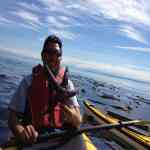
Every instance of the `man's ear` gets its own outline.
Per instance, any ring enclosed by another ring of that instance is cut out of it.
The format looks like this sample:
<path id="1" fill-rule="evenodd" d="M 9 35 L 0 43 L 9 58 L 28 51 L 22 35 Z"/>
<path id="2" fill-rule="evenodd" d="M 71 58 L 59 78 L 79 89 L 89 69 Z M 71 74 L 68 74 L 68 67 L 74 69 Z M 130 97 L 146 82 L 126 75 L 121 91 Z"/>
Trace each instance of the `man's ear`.
<path id="1" fill-rule="evenodd" d="M 44 52 L 42 55 L 42 59 L 43 61 L 47 61 L 48 58 L 47 53 Z"/>

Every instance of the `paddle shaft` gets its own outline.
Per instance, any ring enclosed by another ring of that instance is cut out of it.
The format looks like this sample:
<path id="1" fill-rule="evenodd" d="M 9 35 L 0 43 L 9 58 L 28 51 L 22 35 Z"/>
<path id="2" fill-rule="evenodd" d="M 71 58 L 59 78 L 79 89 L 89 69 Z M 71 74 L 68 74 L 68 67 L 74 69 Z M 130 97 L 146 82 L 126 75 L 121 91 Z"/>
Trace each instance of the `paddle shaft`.
<path id="1" fill-rule="evenodd" d="M 132 121 L 126 121 L 118 123 L 114 123 L 106 125 L 96 125 L 92 126 L 79 129 L 68 131 L 63 131 L 59 133 L 53 133 L 49 135 L 46 136 L 44 135 L 39 136 L 39 140 L 38 138 L 39 141 L 53 138 L 58 138 L 66 136 L 75 136 L 83 133 L 86 132 L 94 131 L 99 130 L 106 130 L 114 128 L 118 128 L 125 127 L 131 125 L 137 124 L 143 121 L 135 120 L 134 120 Z"/>
<path id="2" fill-rule="evenodd" d="M 40 143 L 45 142 L 51 139 L 59 139 L 63 138 L 68 137 L 72 138 L 73 137 L 83 133 L 86 132 L 94 131 L 99 130 L 106 130 L 115 128 L 119 128 L 128 126 L 144 122 L 146 123 L 150 123 L 149 121 L 144 121 L 135 120 L 131 121 L 126 121 L 118 123 L 114 123 L 106 125 L 97 125 L 83 128 L 79 129 L 75 129 L 67 131 L 63 131 L 56 133 L 51 133 L 47 135 L 40 135 L 38 138 L 36 143 Z M 0 146 L 0 149 L 2 146 L 2 149 L 8 147 L 17 145 L 16 144 L 15 140 L 14 142 L 10 143 L 6 143 Z M 23 144 L 25 147 L 29 145 Z"/>

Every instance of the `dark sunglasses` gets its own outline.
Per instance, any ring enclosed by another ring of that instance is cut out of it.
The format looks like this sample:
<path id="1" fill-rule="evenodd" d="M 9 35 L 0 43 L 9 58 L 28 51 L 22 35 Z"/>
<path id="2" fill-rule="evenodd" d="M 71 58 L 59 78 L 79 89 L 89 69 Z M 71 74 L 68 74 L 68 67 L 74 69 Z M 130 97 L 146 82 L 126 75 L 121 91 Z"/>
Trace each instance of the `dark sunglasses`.
<path id="1" fill-rule="evenodd" d="M 55 56 L 54 55 L 58 57 L 61 57 L 62 55 L 61 51 L 59 51 L 56 49 L 45 49 L 44 51 L 51 57 Z"/>

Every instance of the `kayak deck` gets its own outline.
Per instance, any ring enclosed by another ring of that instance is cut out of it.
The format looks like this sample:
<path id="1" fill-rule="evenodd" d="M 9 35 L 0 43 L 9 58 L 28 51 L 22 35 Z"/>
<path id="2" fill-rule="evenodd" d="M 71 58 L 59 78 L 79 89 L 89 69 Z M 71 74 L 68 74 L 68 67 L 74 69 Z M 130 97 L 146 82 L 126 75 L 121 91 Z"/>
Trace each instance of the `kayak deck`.
<path id="1" fill-rule="evenodd" d="M 106 137 L 107 139 L 109 135 L 109 139 L 114 140 L 118 143 L 124 147 L 124 146 L 129 149 L 136 149 L 140 150 L 149 149 L 150 147 L 150 137 L 146 136 L 140 134 L 129 130 L 130 129 L 125 128 L 121 128 L 120 130 L 113 129 L 109 130 L 106 134 Z M 115 123 L 119 121 L 119 120 L 106 114 L 107 113 L 103 112 L 98 108 L 93 105 L 88 101 L 84 101 L 84 107 L 85 111 L 88 115 L 93 117 L 98 123 L 103 124 Z M 107 134 L 108 132 L 108 136 Z"/>
<path id="2" fill-rule="evenodd" d="M 91 141 L 86 134 L 82 134 L 83 138 L 85 144 L 86 150 L 97 150 L 97 149 L 93 143 Z"/>
<path id="3" fill-rule="evenodd" d="M 97 150 L 97 149 L 87 135 L 83 133 L 84 134 L 73 137 L 70 137 L 66 139 L 64 138 L 66 137 L 59 137 L 55 138 L 55 136 L 52 140 L 52 138 L 42 141 L 38 141 L 40 142 L 30 145 L 21 146 L 19 142 L 16 142 L 15 138 L 9 140 L 9 141 L 2 145 L 0 145 L 0 150 L 19 150 L 17 149 L 26 150 L 41 150 L 39 149 L 45 150 L 49 149 L 54 150 L 52 149 L 59 150 L 77 150 L 75 149 L 82 150 Z"/>

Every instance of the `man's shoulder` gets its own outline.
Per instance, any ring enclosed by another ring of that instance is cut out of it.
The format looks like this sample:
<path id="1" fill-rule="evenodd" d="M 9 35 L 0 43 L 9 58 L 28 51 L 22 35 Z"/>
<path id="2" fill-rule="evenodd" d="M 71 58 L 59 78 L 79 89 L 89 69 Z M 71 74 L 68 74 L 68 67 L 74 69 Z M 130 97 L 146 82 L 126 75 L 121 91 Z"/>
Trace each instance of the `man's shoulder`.
<path id="1" fill-rule="evenodd" d="M 27 74 L 29 75 L 25 75 L 22 82 L 26 84 L 28 86 L 30 86 L 32 81 L 32 74 Z"/>

